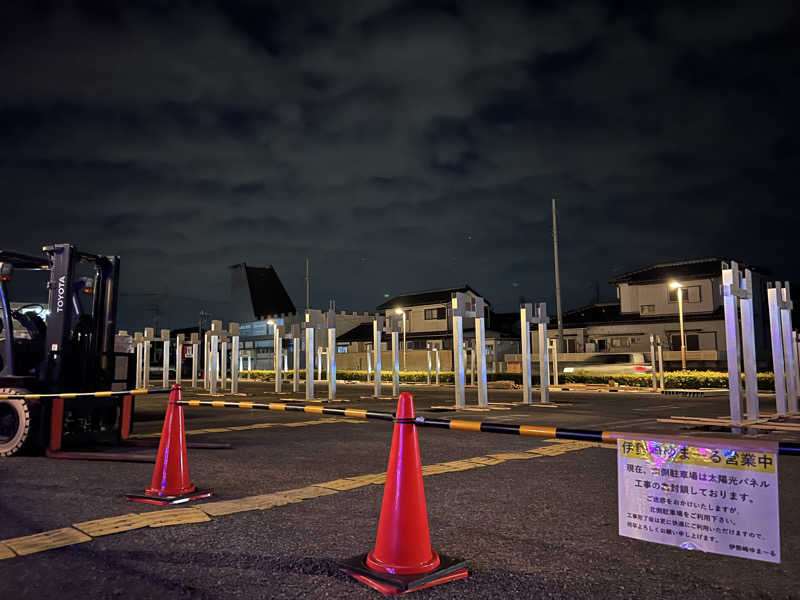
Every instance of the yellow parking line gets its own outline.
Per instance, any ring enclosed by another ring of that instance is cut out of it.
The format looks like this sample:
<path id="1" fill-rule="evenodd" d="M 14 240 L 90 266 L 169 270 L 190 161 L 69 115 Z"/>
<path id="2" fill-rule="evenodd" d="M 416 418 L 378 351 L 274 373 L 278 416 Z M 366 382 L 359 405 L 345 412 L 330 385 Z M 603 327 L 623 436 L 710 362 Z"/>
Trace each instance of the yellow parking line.
<path id="1" fill-rule="evenodd" d="M 147 527 L 158 527 L 207 522 L 215 517 L 256 510 L 263 510 L 350 490 L 373 484 L 384 484 L 387 474 L 383 472 L 339 479 L 300 488 L 229 500 L 206 502 L 191 508 L 181 508 L 128 514 L 77 523 L 70 527 L 0 541 L 0 560 L 12 558 L 16 555 L 26 555 L 90 541 L 94 538 Z M 599 443 L 575 441 L 566 442 L 520 452 L 499 453 L 422 466 L 423 475 L 428 476 L 496 465 L 508 460 L 538 458 L 594 447 L 606 447 Z M 302 422 L 306 424 L 337 421 L 331 418 L 315 422 Z M 364 421 L 346 421 L 358 423 Z"/>
<path id="2" fill-rule="evenodd" d="M 60 529 L 52 530 L 33 535 L 3 540 L 2 543 L 13 550 L 17 555 L 26 555 L 43 551 L 86 542 L 91 541 L 91 537 L 71 527 Z"/>
<path id="3" fill-rule="evenodd" d="M 0 543 L 0 560 L 12 558 L 16 555 L 9 547 L 2 543 Z"/>

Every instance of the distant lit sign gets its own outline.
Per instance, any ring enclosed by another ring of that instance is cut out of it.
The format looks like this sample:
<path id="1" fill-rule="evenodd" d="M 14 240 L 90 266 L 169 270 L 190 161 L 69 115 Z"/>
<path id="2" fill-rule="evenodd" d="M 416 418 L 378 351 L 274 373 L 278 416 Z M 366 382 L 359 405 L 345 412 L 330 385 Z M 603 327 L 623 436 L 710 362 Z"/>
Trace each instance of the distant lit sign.
<path id="1" fill-rule="evenodd" d="M 709 440 L 697 438 L 624 437 L 618 439 L 618 487 L 619 535 L 684 548 L 776 563 L 780 563 L 777 444 L 764 442 Z"/>
<path id="2" fill-rule="evenodd" d="M 244 323 L 240 325 L 240 338 L 250 338 L 260 336 L 266 336 L 267 334 L 268 326 L 266 321 L 258 321 L 254 322 Z"/>

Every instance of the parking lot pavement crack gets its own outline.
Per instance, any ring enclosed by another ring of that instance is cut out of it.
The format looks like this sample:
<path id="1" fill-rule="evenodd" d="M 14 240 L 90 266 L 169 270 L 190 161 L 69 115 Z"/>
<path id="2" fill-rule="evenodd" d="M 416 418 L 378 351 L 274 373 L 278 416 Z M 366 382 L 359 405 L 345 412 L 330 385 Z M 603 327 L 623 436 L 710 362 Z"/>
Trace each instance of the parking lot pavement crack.
<path id="1" fill-rule="evenodd" d="M 146 528 L 152 528 L 208 522 L 216 517 L 244 512 L 269 509 L 376 484 L 384 484 L 387 474 L 383 472 L 343 478 L 304 487 L 230 500 L 220 500 L 199 504 L 195 507 L 148 511 L 143 513 L 133 513 L 77 523 L 70 527 L 47 531 L 29 536 L 0 540 L 0 559 L 7 559 L 91 541 L 93 538 Z M 498 465 L 509 460 L 544 458 L 603 445 L 598 443 L 566 440 L 544 440 L 559 443 L 519 452 L 493 453 L 488 455 L 424 465 L 422 469 L 423 476 L 430 476 Z M 332 420 L 323 420 L 316 422 L 304 422 L 304 424 L 327 422 Z M 343 419 L 339 422 L 362 422 Z"/>

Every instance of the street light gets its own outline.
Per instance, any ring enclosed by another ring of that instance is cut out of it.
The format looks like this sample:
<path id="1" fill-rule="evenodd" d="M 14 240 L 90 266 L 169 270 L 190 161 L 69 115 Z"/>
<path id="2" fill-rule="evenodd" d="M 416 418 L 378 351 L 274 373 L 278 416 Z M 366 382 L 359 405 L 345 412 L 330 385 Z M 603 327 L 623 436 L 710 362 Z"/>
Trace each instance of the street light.
<path id="1" fill-rule="evenodd" d="M 686 348 L 683 313 L 682 298 L 682 286 L 680 282 L 672 281 L 669 284 L 670 288 L 677 290 L 679 317 L 681 348 L 681 356 L 682 370 L 686 370 Z"/>
<path id="2" fill-rule="evenodd" d="M 402 309 L 399 308 L 395 310 L 395 314 L 402 315 L 403 343 L 403 370 L 406 371 L 406 351 L 407 347 L 406 338 L 406 312 Z"/>

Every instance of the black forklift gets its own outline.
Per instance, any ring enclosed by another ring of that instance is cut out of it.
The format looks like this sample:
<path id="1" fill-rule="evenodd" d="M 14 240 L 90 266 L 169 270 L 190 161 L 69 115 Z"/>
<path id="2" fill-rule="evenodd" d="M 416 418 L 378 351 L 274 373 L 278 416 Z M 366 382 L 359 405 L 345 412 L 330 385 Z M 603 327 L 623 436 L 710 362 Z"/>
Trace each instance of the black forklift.
<path id="1" fill-rule="evenodd" d="M 120 259 L 116 256 L 104 256 L 81 251 L 70 244 L 52 244 L 42 248 L 42 257 L 0 250 L 0 395 L 64 394 L 55 411 L 49 398 L 0 399 L 0 456 L 11 456 L 25 451 L 36 452 L 47 448 L 54 431 L 58 433 L 60 446 L 118 443 L 126 418 L 122 396 L 69 398 L 70 393 L 127 390 L 132 388 L 135 376 L 129 337 L 116 335 Z M 8 289 L 15 272 L 20 270 L 47 271 L 47 304 L 12 305 Z"/>

